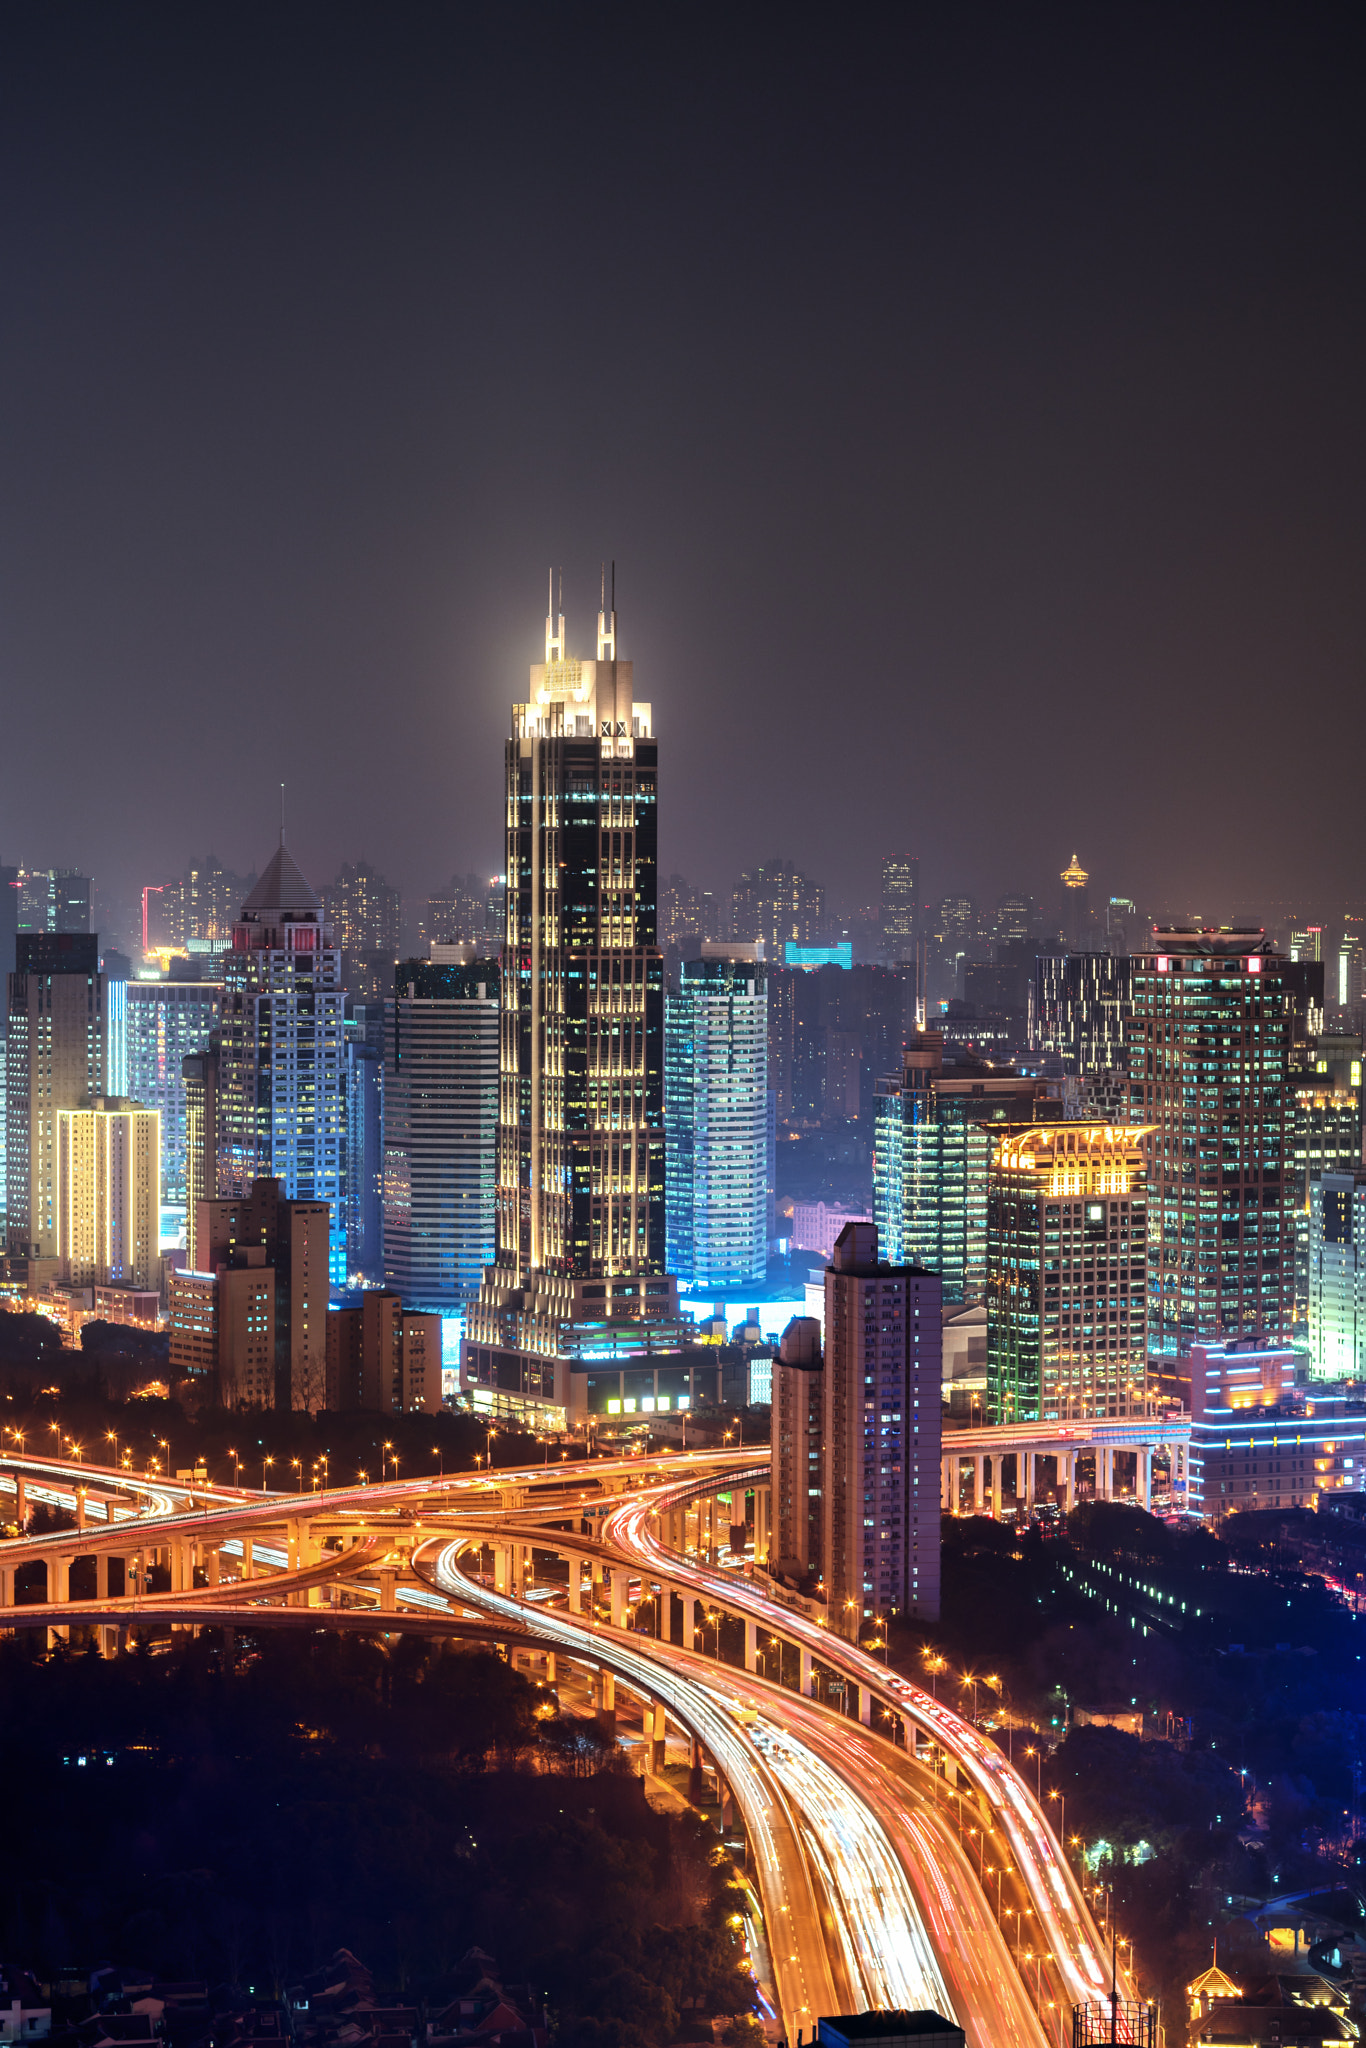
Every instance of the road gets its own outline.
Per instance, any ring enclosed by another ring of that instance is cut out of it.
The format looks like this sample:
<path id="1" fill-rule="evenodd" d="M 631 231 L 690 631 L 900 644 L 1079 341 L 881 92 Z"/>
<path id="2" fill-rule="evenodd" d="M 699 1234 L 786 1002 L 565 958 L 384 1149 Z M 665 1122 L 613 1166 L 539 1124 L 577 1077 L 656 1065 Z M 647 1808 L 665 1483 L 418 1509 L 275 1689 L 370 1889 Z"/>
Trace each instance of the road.
<path id="1" fill-rule="evenodd" d="M 1025 1783 L 967 1721 L 774 1596 L 761 1573 L 718 1570 L 664 1545 L 659 1518 L 689 1496 L 767 1477 L 765 1462 L 754 1450 L 595 1460 L 574 1466 L 407 1480 L 294 1495 L 184 1485 L 56 1460 L 0 1457 L 0 1489 L 22 1474 L 28 1495 L 72 1508 L 82 1488 L 87 1527 L 0 1545 L 5 1586 L 14 1566 L 92 1553 L 162 1550 L 188 1572 L 179 1592 L 0 1608 L 0 1625 L 164 1624 L 412 1629 L 531 1644 L 608 1672 L 643 1698 L 659 1703 L 712 1757 L 741 1815 L 762 1907 L 776 2003 L 787 2039 L 811 2035 L 820 2013 L 872 2007 L 935 2007 L 957 2018 L 973 2048 L 1052 2048 L 1065 2006 L 1109 1990 L 1099 1937 L 1082 1898 Z M 592 1564 L 612 1581 L 612 1617 L 623 1624 L 626 1575 L 724 1607 L 817 1658 L 901 1723 L 907 1747 L 815 1699 L 665 1640 L 529 1598 L 514 1564 L 529 1548 Z M 993 1886 L 964 1847 L 963 1826 L 974 1810 L 1015 1859 Z M 915 1735 L 953 1761 L 959 1791 L 914 1756 Z M 217 1583 L 193 1590 L 194 1559 L 211 1558 Z M 503 1584 L 489 1583 L 481 1559 L 486 1545 L 503 1561 Z M 222 1578 L 240 1564 L 250 1541 L 252 1577 Z"/>

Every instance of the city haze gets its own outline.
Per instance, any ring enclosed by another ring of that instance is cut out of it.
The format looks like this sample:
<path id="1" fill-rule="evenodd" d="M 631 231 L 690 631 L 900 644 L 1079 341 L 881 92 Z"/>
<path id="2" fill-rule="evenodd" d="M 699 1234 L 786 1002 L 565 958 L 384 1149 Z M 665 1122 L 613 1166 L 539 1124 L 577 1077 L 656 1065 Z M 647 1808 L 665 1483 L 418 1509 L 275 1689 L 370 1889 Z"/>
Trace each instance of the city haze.
<path id="1" fill-rule="evenodd" d="M 0 604 L 0 858 L 81 867 L 116 901 L 210 853 L 247 875 L 270 857 L 285 780 L 291 845 L 315 886 L 366 856 L 415 903 L 454 874 L 498 864 L 502 738 L 541 643 L 547 567 L 561 568 L 571 651 L 591 652 L 602 562 L 615 559 L 622 644 L 661 736 L 661 867 L 718 891 L 774 851 L 791 855 L 844 907 L 875 898 L 880 855 L 918 851 L 925 893 L 1031 891 L 1050 902 L 1074 848 L 1103 895 L 1212 916 L 1277 904 L 1332 916 L 1354 896 L 1363 705 L 1361 24 L 1345 10 L 856 10 L 839 24 L 814 11 L 366 8 L 174 9 L 10 11 L 3 29 L 0 214 L 9 304 L 0 349 L 6 423 Z"/>

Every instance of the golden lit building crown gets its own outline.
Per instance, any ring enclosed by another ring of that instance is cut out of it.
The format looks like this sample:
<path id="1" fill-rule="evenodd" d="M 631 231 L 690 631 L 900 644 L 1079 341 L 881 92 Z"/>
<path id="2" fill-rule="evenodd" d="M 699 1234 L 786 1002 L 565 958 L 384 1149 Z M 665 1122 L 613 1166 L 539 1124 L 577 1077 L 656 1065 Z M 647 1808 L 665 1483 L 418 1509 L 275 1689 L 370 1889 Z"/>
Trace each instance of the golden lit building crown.
<path id="1" fill-rule="evenodd" d="M 1065 887 L 1072 889 L 1084 888 L 1089 880 L 1089 873 L 1080 866 L 1076 853 L 1074 852 L 1068 865 L 1061 873 L 1060 878 Z"/>

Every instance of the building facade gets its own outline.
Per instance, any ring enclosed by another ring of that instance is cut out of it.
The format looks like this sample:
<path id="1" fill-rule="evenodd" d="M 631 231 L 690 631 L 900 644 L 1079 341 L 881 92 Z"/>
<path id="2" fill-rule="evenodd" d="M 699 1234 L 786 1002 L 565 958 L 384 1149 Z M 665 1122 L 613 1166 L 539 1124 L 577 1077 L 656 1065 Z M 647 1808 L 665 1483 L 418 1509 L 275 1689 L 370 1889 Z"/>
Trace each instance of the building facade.
<path id="1" fill-rule="evenodd" d="M 1325 1174 L 1352 1174 L 1362 1164 L 1362 1122 L 1360 1089 L 1338 1084 L 1328 1073 L 1297 1071 L 1291 1074 L 1288 1103 L 1287 1144 L 1287 1197 L 1293 1218 L 1295 1260 L 1293 1334 L 1300 1341 L 1308 1335 L 1311 1279 L 1311 1219 L 1315 1187 Z"/>
<path id="2" fill-rule="evenodd" d="M 881 954 L 884 964 L 895 965 L 915 962 L 920 926 L 920 862 L 918 856 L 907 854 L 884 856 L 881 864 L 880 915 Z"/>
<path id="3" fill-rule="evenodd" d="M 318 899 L 282 843 L 243 907 L 224 960 L 217 1098 L 217 1193 L 226 1200 L 245 1196 L 257 1179 L 279 1179 L 290 1202 L 326 1203 L 331 1217 L 331 1271 L 334 1284 L 344 1285 L 346 1274 L 345 1162 L 346 1066 L 341 958 Z"/>
<path id="4" fill-rule="evenodd" d="M 743 1286 L 764 1280 L 767 1267 L 768 1203 L 768 1027 L 765 970 L 762 961 L 708 957 L 681 963 L 678 993 L 666 997 L 665 1036 L 666 1236 L 668 1269 L 681 1281 L 702 1290 Z"/>
<path id="5" fill-rule="evenodd" d="M 1335 1381 L 1366 1377 L 1366 1171 L 1359 1167 L 1323 1173 L 1311 1185 L 1307 1240 L 1307 1322 L 1311 1373 L 1314 1378 Z"/>
<path id="6" fill-rule="evenodd" d="M 98 939 L 94 934 L 19 932 L 16 941 L 16 970 L 7 979 L 8 1026 L 6 1070 L 7 1108 L 6 1152 L 8 1245 L 11 1252 L 43 1258 L 57 1258 L 57 1119 L 62 1110 L 77 1109 L 104 1090 L 104 984 L 98 968 Z"/>
<path id="7" fill-rule="evenodd" d="M 1250 1510 L 1317 1506 L 1322 1495 L 1360 1488 L 1366 1449 L 1366 1408 L 1345 1398 L 1340 1387 L 1319 1391 L 1295 1388 L 1295 1355 L 1287 1347 L 1247 1341 L 1191 1347 L 1191 1433 L 1188 1463 L 1190 1510 L 1214 1525 L 1230 1514 Z"/>
<path id="8" fill-rule="evenodd" d="M 500 967 L 497 960 L 478 958 L 460 962 L 400 961 L 384 1009 L 384 1279 L 411 1306 L 453 1311 L 478 1291 L 484 1269 L 494 1261 L 499 1130 Z"/>
<path id="9" fill-rule="evenodd" d="M 914 1035 L 906 1047 L 901 1077 L 878 1083 L 874 1147 L 874 1221 L 890 1262 L 922 1266 L 941 1275 L 945 1302 L 970 1305 L 985 1299 L 988 1171 L 996 1141 L 1005 1127 L 1061 1114 L 1061 1105 L 1049 1095 L 1047 1081 L 995 1069 L 970 1059 L 946 1066 L 942 1034 L 930 1031 Z"/>
<path id="10" fill-rule="evenodd" d="M 822 1565 L 832 1625 L 853 1636 L 864 1618 L 896 1612 L 925 1621 L 939 1618 L 942 1287 L 938 1274 L 882 1261 L 876 1226 L 851 1223 L 842 1234 L 826 1276 L 822 1425 Z"/>
<path id="11" fill-rule="evenodd" d="M 77 1285 L 115 1285 L 144 1290 L 160 1287 L 160 1116 L 157 1110 L 121 1098 L 96 1096 L 83 1108 L 58 1110 L 56 1166 L 57 1251 L 63 1279 Z"/>
<path id="12" fill-rule="evenodd" d="M 348 991 L 360 1001 L 383 1000 L 389 990 L 400 947 L 401 895 L 369 862 L 344 863 L 335 882 L 323 890 L 323 915 L 343 956 L 343 979 Z"/>
<path id="13" fill-rule="evenodd" d="M 506 755 L 507 919 L 502 976 L 496 1254 L 468 1314 L 462 1362 L 466 1383 L 525 1404 L 527 1414 L 568 1405 L 564 1326 L 607 1311 L 643 1317 L 677 1310 L 665 1271 L 663 1084 L 663 962 L 656 938 L 658 754 L 649 704 L 635 699 L 632 664 L 618 659 L 616 613 L 599 612 L 596 660 L 568 656 L 562 615 L 547 617 L 545 660 L 532 667 L 528 702 L 515 704 Z"/>
<path id="14" fill-rule="evenodd" d="M 388 1413 L 439 1412 L 442 1404 L 442 1338 L 440 1314 L 406 1309 L 400 1297 L 389 1290 L 368 1289 L 358 1305 L 329 1311 L 327 1321 L 328 1407 L 333 1410 L 360 1409 Z"/>
<path id="15" fill-rule="evenodd" d="M 821 1324 L 811 1317 L 793 1318 L 782 1335 L 778 1358 L 773 1361 L 771 1391 L 771 1500 L 769 1569 L 778 1577 L 801 1583 L 821 1578 L 822 1476 L 823 1361 Z"/>
<path id="16" fill-rule="evenodd" d="M 1059 1056 L 1065 1073 L 1078 1076 L 1117 1070 L 1127 1065 L 1129 1024 L 1132 1008 L 1132 962 L 1127 957 L 1101 952 L 1037 955 L 1030 995 L 1029 1041 L 1032 1049 Z"/>
<path id="17" fill-rule="evenodd" d="M 187 1170 L 187 1107 L 184 1065 L 186 1058 L 202 1053 L 217 1022 L 222 989 L 217 982 L 106 981 L 107 1090 L 156 1109 L 161 1118 L 161 1203 L 183 1210 L 189 1201 Z"/>
<path id="18" fill-rule="evenodd" d="M 987 1422 L 994 1423 L 1130 1417 L 1147 1413 L 1147 1209 L 1143 1128 L 1083 1125 L 1075 1122 L 1012 1131 L 996 1145 L 989 1171 L 987 1213 Z"/>
<path id="19" fill-rule="evenodd" d="M 288 1200 L 281 1180 L 261 1177 L 241 1196 L 202 1202 L 194 1228 L 198 1267 L 175 1276 L 170 1287 L 174 1358 L 175 1330 L 204 1317 L 204 1283 L 211 1283 L 217 1347 L 217 1397 L 225 1407 L 273 1406 L 317 1413 L 327 1404 L 326 1352 L 331 1214 L 328 1204 Z"/>
<path id="20" fill-rule="evenodd" d="M 1153 951 L 1134 960 L 1131 1068 L 1136 1116 L 1154 1129 L 1149 1145 L 1149 1341 L 1152 1352 L 1186 1357 L 1194 1344 L 1258 1333 L 1280 1338 L 1291 1329 L 1294 1307 L 1294 1197 L 1287 1181 L 1288 1080 L 1299 983 L 1260 932 L 1167 927 L 1153 931 Z"/>

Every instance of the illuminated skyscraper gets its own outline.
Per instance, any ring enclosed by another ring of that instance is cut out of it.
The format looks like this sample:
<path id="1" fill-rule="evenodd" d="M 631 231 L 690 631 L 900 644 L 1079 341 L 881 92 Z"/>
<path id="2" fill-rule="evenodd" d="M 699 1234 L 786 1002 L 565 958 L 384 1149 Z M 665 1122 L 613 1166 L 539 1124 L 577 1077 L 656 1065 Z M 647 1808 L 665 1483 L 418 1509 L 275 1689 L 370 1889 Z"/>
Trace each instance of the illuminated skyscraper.
<path id="1" fill-rule="evenodd" d="M 213 982 L 117 981 L 106 975 L 106 1083 L 109 1094 L 124 1096 L 159 1111 L 161 1118 L 161 1202 L 183 1209 L 188 1201 L 186 1174 L 186 1101 L 184 1067 L 186 1057 L 203 1051 L 217 1022 L 222 986 Z"/>
<path id="2" fill-rule="evenodd" d="M 1308 1325 L 1313 1376 L 1336 1381 L 1360 1378 L 1366 1370 L 1366 1174 L 1359 1165 L 1346 1171 L 1325 1173 L 1313 1184 L 1308 1229 Z"/>
<path id="3" fill-rule="evenodd" d="M 1090 924 L 1089 901 L 1089 874 L 1081 866 L 1074 851 L 1068 866 L 1062 871 L 1060 878 L 1062 885 L 1060 931 L 1068 952 L 1077 953 L 1086 949 Z"/>
<path id="4" fill-rule="evenodd" d="M 562 614 L 546 617 L 545 659 L 531 668 L 529 701 L 514 705 L 506 758 L 507 928 L 503 962 L 496 1257 L 469 1312 L 464 1354 L 466 1383 L 500 1388 L 511 1400 L 563 1405 L 569 1386 L 555 1367 L 563 1324 L 592 1316 L 648 1315 L 672 1306 L 673 1289 L 665 1276 L 663 1086 L 663 965 L 657 942 L 657 750 L 649 704 L 635 700 L 632 663 L 617 659 L 616 611 L 599 612 L 595 660 L 568 655 Z"/>
<path id="5" fill-rule="evenodd" d="M 383 1000 L 391 991 L 393 970 L 400 948 L 401 896 L 369 862 L 344 863 L 335 882 L 323 890 L 324 916 L 344 957 L 344 984 L 354 999 Z"/>
<path id="6" fill-rule="evenodd" d="M 1291 1328 L 1294 1299 L 1293 1187 L 1288 1177 L 1289 1066 L 1302 975 L 1273 951 L 1262 930 L 1154 928 L 1151 951 L 1134 959 L 1131 1055 L 1134 1115 L 1155 1129 L 1147 1144 L 1149 1164 L 1149 1341 L 1152 1352 L 1187 1357 L 1192 1345 L 1264 1334 L 1280 1340 Z"/>
<path id="7" fill-rule="evenodd" d="M 946 1067 L 942 1034 L 929 1030 L 908 1041 L 901 1076 L 878 1083 L 874 1147 L 874 1216 L 887 1257 L 926 1268 L 941 1275 L 944 1302 L 970 1305 L 983 1300 L 986 1284 L 987 1183 L 990 1157 L 1003 1127 L 1061 1113 L 1044 1080 L 992 1069 L 972 1059 Z"/>
<path id="8" fill-rule="evenodd" d="M 20 932 L 16 943 L 17 969 L 8 977 L 7 1114 L 7 1228 L 10 1251 L 48 1258 L 57 1257 L 57 1117 L 62 1109 L 76 1109 L 104 1089 L 104 986 L 98 967 L 98 938 L 95 934 Z"/>
<path id="9" fill-rule="evenodd" d="M 1030 999 L 1030 1044 L 1033 1050 L 1056 1053 L 1069 1076 L 1116 1070 L 1127 1063 L 1127 1033 L 1131 1004 L 1132 965 L 1129 959 L 1104 952 L 1036 955 Z"/>
<path id="10" fill-rule="evenodd" d="M 908 853 L 883 857 L 881 865 L 881 950 L 884 963 L 891 966 L 915 961 L 919 929 L 920 898 L 919 857 Z"/>
<path id="11" fill-rule="evenodd" d="M 96 1096 L 84 1107 L 57 1112 L 57 1250 L 64 1278 L 76 1284 L 114 1284 L 145 1290 L 159 1288 L 160 1121 L 158 1111 L 121 1098 Z"/>
<path id="12" fill-rule="evenodd" d="M 678 1278 L 702 1290 L 738 1287 L 764 1280 L 767 1263 L 768 1101 L 766 968 L 753 960 L 704 958 L 682 963 L 679 992 L 666 997 L 665 1100 L 668 1265 Z"/>
<path id="13" fill-rule="evenodd" d="M 278 1179 L 289 1202 L 327 1203 L 331 1216 L 331 1273 L 334 1284 L 344 1284 L 346 1269 L 344 1194 L 346 1074 L 341 958 L 316 896 L 282 841 L 268 868 L 243 905 L 224 964 L 218 1088 L 218 1197 L 245 1198 L 258 1178 Z"/>
<path id="14" fill-rule="evenodd" d="M 1015 1129 L 995 1146 L 987 1184 L 987 1418 L 994 1423 L 1127 1416 L 1145 1412 L 1147 1359 L 1147 1210 L 1142 1128 L 1066 1123 Z"/>
<path id="15" fill-rule="evenodd" d="M 455 1311 L 475 1293 L 494 1254 L 499 1095 L 500 973 L 498 961 L 484 958 L 464 962 L 404 960 L 391 972 L 391 993 L 384 1006 L 384 1196 L 383 1277 L 409 1307 Z"/>

